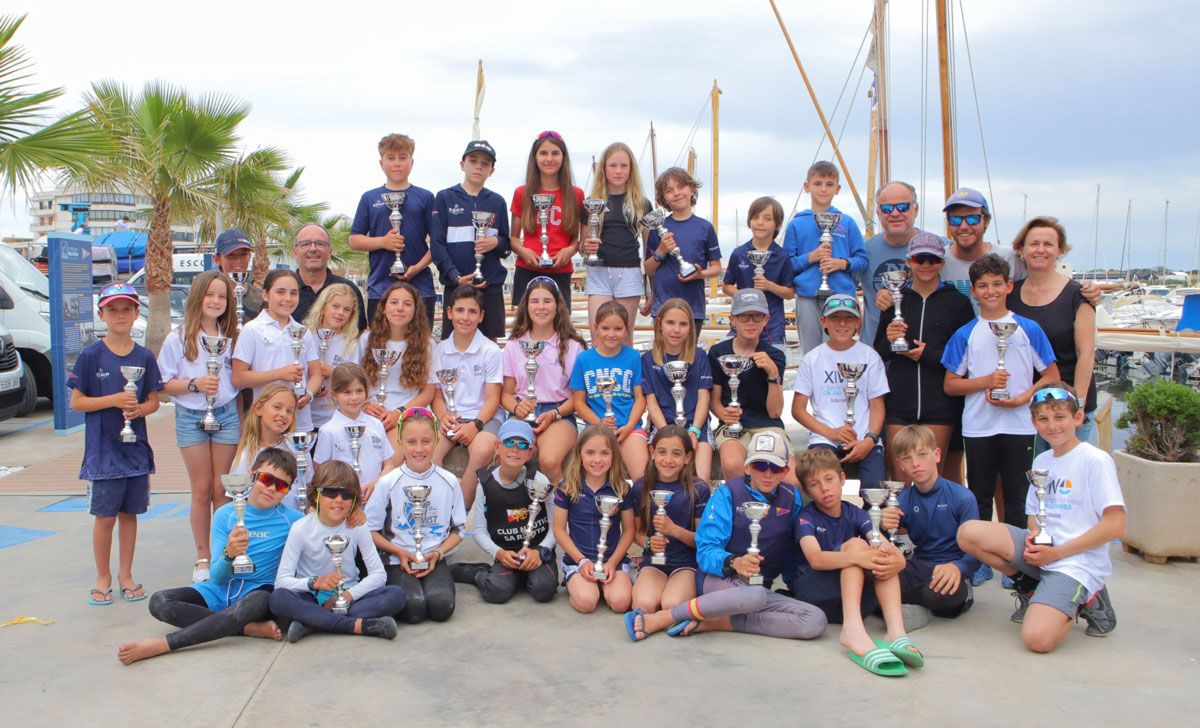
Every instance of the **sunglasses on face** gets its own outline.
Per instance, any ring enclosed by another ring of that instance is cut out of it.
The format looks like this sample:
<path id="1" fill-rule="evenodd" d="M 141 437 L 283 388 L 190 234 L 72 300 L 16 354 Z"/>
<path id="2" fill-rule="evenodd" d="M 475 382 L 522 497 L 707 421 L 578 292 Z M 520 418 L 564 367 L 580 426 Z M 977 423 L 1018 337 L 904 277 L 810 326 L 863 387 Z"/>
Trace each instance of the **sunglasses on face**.
<path id="1" fill-rule="evenodd" d="M 332 499 L 340 499 L 346 501 L 352 500 L 357 496 L 354 492 L 347 488 L 341 487 L 324 487 L 316 489 L 320 496 Z"/>
<path id="2" fill-rule="evenodd" d="M 914 255 L 908 257 L 913 263 L 931 265 L 944 263 L 944 259 L 932 254 L 921 253 Z"/>
<path id="3" fill-rule="evenodd" d="M 947 221 L 951 227 L 958 227 L 965 221 L 967 224 L 972 226 L 977 225 L 982 221 L 983 217 L 981 214 L 972 214 L 968 215 L 947 215 Z"/>
<path id="4" fill-rule="evenodd" d="M 258 482 L 269 488 L 273 488 L 279 493 L 284 494 L 288 493 L 292 486 L 290 482 L 270 473 L 259 471 L 252 473 L 257 483 Z"/>
<path id="5" fill-rule="evenodd" d="M 501 444 L 506 447 L 512 448 L 514 447 L 522 451 L 530 449 L 532 446 L 530 443 L 523 439 L 513 437 L 511 438 L 507 438 L 501 441 Z"/>
<path id="6" fill-rule="evenodd" d="M 400 417 L 400 421 L 404 421 L 411 416 L 416 415 L 424 416 L 436 421 L 436 417 L 430 409 L 423 407 L 411 407 L 405 410 L 404 410 Z"/>
<path id="7" fill-rule="evenodd" d="M 759 312 L 752 312 L 750 313 L 744 313 L 735 315 L 734 318 L 742 323 L 751 322 L 759 323 L 765 320 L 766 314 Z"/>
<path id="8" fill-rule="evenodd" d="M 779 466 L 772 463 L 757 461 L 749 464 L 752 469 L 764 473 L 778 474 L 787 470 L 787 466 Z"/>
<path id="9" fill-rule="evenodd" d="M 1069 401 L 1078 405 L 1077 399 L 1069 392 L 1060 388 L 1046 388 L 1036 392 L 1033 396 L 1033 402 L 1040 403 L 1050 401 Z"/>
<path id="10" fill-rule="evenodd" d="M 899 203 L 879 204 L 879 209 L 883 214 L 888 215 L 893 213 L 893 211 L 897 211 L 901 213 L 907 213 L 914 203 L 910 202 L 903 202 Z"/>

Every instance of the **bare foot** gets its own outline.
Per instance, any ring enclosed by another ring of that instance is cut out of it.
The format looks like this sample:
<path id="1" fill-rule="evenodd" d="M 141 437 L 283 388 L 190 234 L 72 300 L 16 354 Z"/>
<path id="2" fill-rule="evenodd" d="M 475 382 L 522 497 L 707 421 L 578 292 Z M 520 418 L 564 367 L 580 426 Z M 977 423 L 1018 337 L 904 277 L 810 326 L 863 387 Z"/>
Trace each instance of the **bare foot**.
<path id="1" fill-rule="evenodd" d="M 282 634 L 277 624 L 272 619 L 267 621 L 255 622 L 246 625 L 243 630 L 243 634 L 247 636 L 271 639 L 277 641 L 281 640 Z"/>
<path id="2" fill-rule="evenodd" d="M 670 610 L 660 610 L 643 616 L 641 625 L 638 624 L 638 620 L 635 619 L 635 631 L 640 632 L 644 631 L 647 636 L 656 632 L 664 630 L 674 624 Z"/>
<path id="3" fill-rule="evenodd" d="M 860 657 L 864 656 L 868 652 L 876 647 L 875 643 L 864 630 L 853 630 L 843 627 L 840 636 L 840 643 Z"/>
<path id="4" fill-rule="evenodd" d="M 127 665 L 143 659 L 160 655 L 169 651 L 166 639 L 159 637 L 121 644 L 118 649 L 118 660 Z"/>

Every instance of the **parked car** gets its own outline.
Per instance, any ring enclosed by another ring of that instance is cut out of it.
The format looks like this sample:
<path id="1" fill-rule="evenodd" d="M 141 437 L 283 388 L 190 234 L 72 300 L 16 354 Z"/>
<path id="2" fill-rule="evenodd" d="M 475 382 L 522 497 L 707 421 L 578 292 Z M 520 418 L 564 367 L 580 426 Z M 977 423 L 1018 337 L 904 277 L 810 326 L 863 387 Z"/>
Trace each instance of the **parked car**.
<path id="1" fill-rule="evenodd" d="M 190 290 L 190 286 L 175 285 L 170 288 L 171 329 L 182 325 L 187 298 Z M 138 312 L 138 318 L 134 323 L 131 336 L 137 344 L 145 346 L 146 331 L 149 309 L 149 300 L 147 296 L 139 295 L 140 304 Z M 94 315 L 94 325 L 93 334 L 96 339 L 101 338 L 107 334 L 107 325 L 98 315 Z M 99 288 L 93 295 L 93 305 L 98 304 Z"/>
<path id="2" fill-rule="evenodd" d="M 31 413 L 36 405 L 36 386 L 32 371 L 22 361 L 11 333 L 0 326 L 0 420 L 5 420 L 15 416 L 22 416 Z"/>

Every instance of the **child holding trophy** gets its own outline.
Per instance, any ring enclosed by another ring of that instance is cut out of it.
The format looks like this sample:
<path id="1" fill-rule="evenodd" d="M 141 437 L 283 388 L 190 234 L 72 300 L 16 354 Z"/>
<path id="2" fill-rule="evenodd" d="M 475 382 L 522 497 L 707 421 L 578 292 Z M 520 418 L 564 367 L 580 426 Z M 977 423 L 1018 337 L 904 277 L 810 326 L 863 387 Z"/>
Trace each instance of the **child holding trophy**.
<path id="1" fill-rule="evenodd" d="M 408 600 L 397 618 L 410 624 L 416 624 L 427 618 L 440 622 L 450 619 L 455 609 L 455 588 L 451 571 L 441 562 L 461 541 L 466 518 L 461 489 L 456 477 L 433 463 L 439 427 L 432 411 L 422 407 L 407 409 L 400 417 L 399 434 L 404 454 L 404 464 L 379 479 L 376 492 L 366 505 L 366 522 L 376 546 L 387 555 L 387 583 L 403 589 Z"/>
<path id="2" fill-rule="evenodd" d="M 379 478 L 399 466 L 400 461 L 381 422 L 362 411 L 367 397 L 367 376 L 358 364 L 344 363 L 333 370 L 330 387 L 337 409 L 327 423 L 320 428 L 312 458 L 314 466 L 335 460 L 351 465 L 356 474 L 356 483 L 366 483 L 362 488 L 362 503 L 369 500 Z M 352 437 L 346 429 L 359 424 L 364 428 L 358 437 Z"/>
<path id="3" fill-rule="evenodd" d="M 1029 650 L 1045 653 L 1055 649 L 1070 631 L 1077 616 L 1085 618 L 1088 636 L 1104 637 L 1116 627 L 1116 617 L 1104 582 L 1112 571 L 1108 544 L 1124 535 L 1125 507 L 1113 460 L 1106 452 L 1078 439 L 1076 432 L 1084 420 L 1083 403 L 1075 390 L 1063 382 L 1050 382 L 1039 388 L 1032 396 L 1031 415 L 1038 433 L 1053 449 L 1037 456 L 1027 476 L 1032 485 L 1024 504 L 1029 526 L 1023 529 L 1004 523 L 970 521 L 959 528 L 958 543 L 965 551 L 1013 579 L 1017 608 L 1010 619 L 1021 624 L 1021 640 Z"/>
<path id="4" fill-rule="evenodd" d="M 392 640 L 397 632 L 394 616 L 404 608 L 406 597 L 401 587 L 385 585 L 385 571 L 368 529 L 348 527 L 347 520 L 362 496 L 357 475 L 349 464 L 335 460 L 319 464 L 308 488 L 308 499 L 315 509 L 292 526 L 281 556 L 269 602 L 272 614 L 292 621 L 286 634 L 288 642 L 295 642 L 316 631 L 373 636 Z M 360 581 L 355 555 L 361 555 L 367 572 Z"/>
<path id="5" fill-rule="evenodd" d="M 767 342 L 781 346 L 786 345 L 784 301 L 794 299 L 796 294 L 792 283 L 794 276 L 791 260 L 783 248 L 774 242 L 782 226 L 784 214 L 781 204 L 772 197 L 760 197 L 752 202 L 748 211 L 748 226 L 752 233 L 752 240 L 736 248 L 731 253 L 723 280 L 722 292 L 731 297 L 740 289 L 755 288 L 763 291 L 767 298 L 770 322 L 760 335 Z"/>
<path id="6" fill-rule="evenodd" d="M 186 303 L 184 323 L 164 339 L 157 361 L 165 393 L 170 395 L 175 406 L 177 444 L 188 472 L 191 489 L 190 522 L 197 553 L 192 578 L 197 581 L 208 580 L 212 556 L 208 546 L 212 512 L 229 500 L 219 482 L 219 476 L 228 472 L 233 460 L 240 431 L 237 403 L 238 390 L 233 386 L 230 359 L 237 332 L 237 322 L 233 307 L 234 291 L 232 282 L 220 271 L 205 271 L 194 278 Z"/>
<path id="7" fill-rule="evenodd" d="M 512 250 L 517 256 L 512 289 L 512 301 L 519 301 L 531 280 L 542 275 L 550 277 L 558 286 L 569 307 L 571 299 L 571 278 L 574 268 L 572 258 L 579 248 L 580 210 L 584 197 L 583 190 L 574 186 L 568 150 L 561 135 L 554 131 L 544 131 L 535 139 L 528 157 L 525 184 L 515 189 L 511 210 Z"/>
<path id="8" fill-rule="evenodd" d="M 555 484 L 563 479 L 563 464 L 577 437 L 575 405 L 569 382 L 577 357 L 587 348 L 587 344 L 571 322 L 570 311 L 553 280 L 544 276 L 531 280 L 518 304 L 508 342 L 502 352 L 503 383 L 500 403 L 514 417 L 523 419 L 531 425 L 536 437 L 540 470 Z M 534 396 L 530 396 L 530 354 L 535 368 L 533 376 Z"/>
<path id="9" fill-rule="evenodd" d="M 641 355 L 643 389 L 645 393 L 647 417 L 652 432 L 671 423 L 686 428 L 695 455 L 694 466 L 699 478 L 707 482 L 711 476 L 712 454 L 709 429 L 709 405 L 712 388 L 712 375 L 707 353 L 696 346 L 698 332 L 690 305 L 681 298 L 672 298 L 663 303 L 654 319 L 654 336 L 652 348 Z"/>
<path id="10" fill-rule="evenodd" d="M 687 301 L 692 308 L 698 329 L 704 325 L 706 306 L 705 280 L 719 276 L 721 271 L 721 254 L 715 230 L 710 222 L 693 214 L 692 210 L 697 201 L 697 191 L 702 185 L 683 168 L 671 167 L 662 173 L 655 182 L 655 198 L 658 205 L 668 213 L 669 217 L 661 217 L 662 211 L 652 213 L 655 217 L 644 222 L 653 223 L 646 239 L 644 261 L 646 274 L 652 280 L 653 298 L 651 312 L 654 316 L 667 299 L 679 297 Z"/>
<path id="11" fill-rule="evenodd" d="M 395 282 L 386 290 L 374 314 L 369 329 L 361 335 L 362 365 L 368 379 L 370 397 L 363 410 L 382 421 L 393 443 L 393 447 L 399 450 L 396 428 L 401 412 L 410 407 L 428 407 L 432 401 L 434 392 L 432 373 L 432 345 L 429 322 L 416 289 L 407 282 Z M 385 371 L 373 352 L 382 349 L 399 354 L 398 360 Z M 381 391 L 384 401 L 379 402 Z"/>
<path id="12" fill-rule="evenodd" d="M 330 395 L 329 382 L 333 369 L 339 365 L 347 362 L 361 364 L 363 343 L 359 338 L 359 309 L 358 299 L 347 284 L 336 283 L 323 288 L 303 323 L 316 337 L 322 377 L 322 384 L 310 407 L 314 427 L 318 429 L 329 420 L 336 408 Z"/>

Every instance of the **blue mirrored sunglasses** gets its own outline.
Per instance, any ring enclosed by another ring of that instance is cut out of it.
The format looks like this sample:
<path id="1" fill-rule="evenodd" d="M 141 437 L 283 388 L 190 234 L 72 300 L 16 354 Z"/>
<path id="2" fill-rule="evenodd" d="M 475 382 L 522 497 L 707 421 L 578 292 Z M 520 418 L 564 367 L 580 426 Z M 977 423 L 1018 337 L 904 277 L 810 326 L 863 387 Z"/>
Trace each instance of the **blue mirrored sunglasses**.
<path id="1" fill-rule="evenodd" d="M 1078 405 L 1076 397 L 1066 390 L 1059 388 L 1047 388 L 1037 391 L 1033 396 L 1033 402 L 1040 403 L 1050 401 L 1069 401 Z"/>
<path id="2" fill-rule="evenodd" d="M 890 214 L 894 211 L 898 211 L 901 213 L 907 213 L 914 203 L 910 202 L 901 202 L 903 203 L 885 204 L 881 204 L 878 206 L 880 211 L 885 214 Z"/>
<path id="3" fill-rule="evenodd" d="M 947 215 L 947 221 L 951 227 L 958 227 L 965 221 L 967 224 L 972 226 L 977 225 L 982 221 L 983 217 L 981 214 L 971 214 L 967 215 Z"/>
<path id="4" fill-rule="evenodd" d="M 513 437 L 511 438 L 507 438 L 501 441 L 502 445 L 510 448 L 514 447 L 521 451 L 530 449 L 532 446 L 529 442 L 523 439 Z"/>

